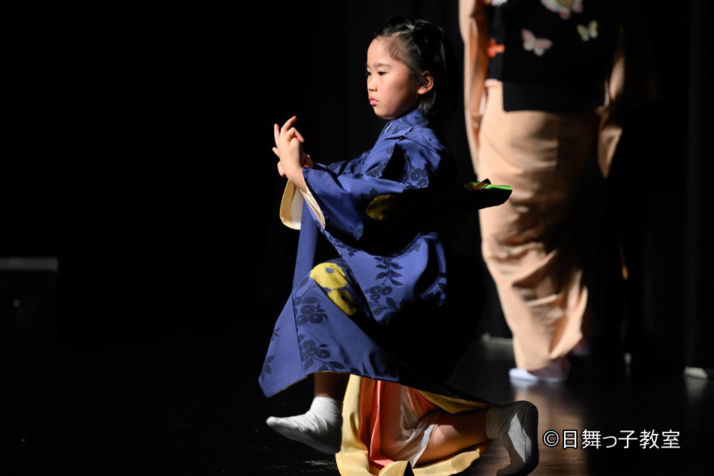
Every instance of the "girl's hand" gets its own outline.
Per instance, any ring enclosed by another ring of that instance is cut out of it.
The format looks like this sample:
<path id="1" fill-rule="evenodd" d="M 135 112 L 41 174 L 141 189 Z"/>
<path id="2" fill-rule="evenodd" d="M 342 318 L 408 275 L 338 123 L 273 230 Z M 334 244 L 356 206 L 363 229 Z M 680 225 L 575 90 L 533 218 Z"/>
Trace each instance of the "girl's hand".
<path id="1" fill-rule="evenodd" d="M 302 166 L 305 166 L 312 169 L 314 164 L 311 158 L 308 154 L 303 154 L 303 158 L 301 161 Z M 277 165 L 279 175 L 285 178 L 286 176 L 284 168 L 281 162 L 279 161 Z M 275 152 L 275 147 L 274 150 Z M 276 154 L 277 156 L 277 151 Z"/>
<path id="2" fill-rule="evenodd" d="M 278 168 L 278 172 L 281 177 L 286 177 L 303 191 L 307 191 L 302 173 L 302 166 L 312 167 L 313 163 L 311 159 L 303 150 L 302 145 L 305 141 L 303 136 L 293 126 L 296 120 L 296 116 L 292 116 L 280 129 L 277 123 L 274 126 L 274 135 L 276 147 L 271 148 L 279 159 Z"/>

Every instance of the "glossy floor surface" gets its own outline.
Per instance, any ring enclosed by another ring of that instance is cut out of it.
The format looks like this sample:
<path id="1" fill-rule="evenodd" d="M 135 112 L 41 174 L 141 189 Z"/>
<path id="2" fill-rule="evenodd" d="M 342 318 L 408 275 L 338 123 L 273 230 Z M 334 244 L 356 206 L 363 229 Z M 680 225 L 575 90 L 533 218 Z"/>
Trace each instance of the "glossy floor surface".
<path id="1" fill-rule="evenodd" d="M 2 346 L 4 385 L 0 475 L 206 475 L 339 475 L 333 458 L 276 435 L 264 423 L 266 416 L 295 414 L 307 408 L 310 400 L 310 381 L 303 381 L 269 400 L 261 395 L 256 378 L 262 356 L 254 349 L 262 343 L 231 329 L 209 332 L 185 327 L 154 335 L 99 342 L 76 342 L 69 344 L 15 342 Z M 575 363 L 571 383 L 554 385 L 513 385 L 506 376 L 513 363 L 509 341 L 476 340 L 452 378 L 454 384 L 496 403 L 526 399 L 539 408 L 540 464 L 533 474 L 549 475 L 682 474 L 714 474 L 710 429 L 714 420 L 714 382 L 682 375 L 634 377 L 626 366 L 604 366 L 585 359 Z M 504 448 L 496 442 L 464 475 L 490 475 L 507 462 Z M 550 447 L 543 442 L 544 435 L 554 444 Z"/>

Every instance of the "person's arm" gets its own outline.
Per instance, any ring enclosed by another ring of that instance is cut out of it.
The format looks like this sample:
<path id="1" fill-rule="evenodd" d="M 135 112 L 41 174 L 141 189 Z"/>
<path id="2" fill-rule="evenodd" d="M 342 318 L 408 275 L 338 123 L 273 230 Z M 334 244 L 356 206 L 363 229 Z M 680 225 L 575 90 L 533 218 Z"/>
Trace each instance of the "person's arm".
<path id="1" fill-rule="evenodd" d="M 297 187 L 301 192 L 306 193 L 308 192 L 303 173 L 303 167 L 312 167 L 312 162 L 309 156 L 305 154 L 302 146 L 304 139 L 294 126 L 297 117 L 293 116 L 280 128 L 276 123 L 274 127 L 275 146 L 272 151 L 279 157 L 278 167 L 278 171 L 281 176 L 285 177 Z"/>
<path id="2" fill-rule="evenodd" d="M 323 228 L 349 245 L 364 247 L 385 240 L 393 242 L 397 235 L 410 234 L 409 230 L 418 225 L 407 220 L 411 210 L 418 206 L 425 196 L 431 193 L 440 157 L 438 153 L 430 151 L 410 140 L 396 137 L 372 151 L 367 160 L 377 165 L 372 169 L 360 169 L 350 173 L 338 174 L 326 168 L 318 167 L 303 170 L 305 181 L 314 201 L 311 209 L 320 211 L 319 221 Z"/>
<path id="3" fill-rule="evenodd" d="M 486 98 L 485 89 L 485 81 L 487 77 L 489 59 L 488 54 L 489 35 L 488 30 L 487 6 L 492 1 L 480 0 L 459 0 L 459 12 L 460 30 L 464 46 L 464 91 L 466 131 L 472 162 L 477 165 L 479 132 Z"/>

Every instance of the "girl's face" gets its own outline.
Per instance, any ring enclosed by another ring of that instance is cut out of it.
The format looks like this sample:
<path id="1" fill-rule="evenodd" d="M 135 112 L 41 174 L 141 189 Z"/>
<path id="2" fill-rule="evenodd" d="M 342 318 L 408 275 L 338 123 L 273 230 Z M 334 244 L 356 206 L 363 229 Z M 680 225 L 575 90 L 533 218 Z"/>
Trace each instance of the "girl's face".
<path id="1" fill-rule="evenodd" d="M 411 109 L 417 104 L 419 89 L 410 76 L 408 68 L 405 64 L 392 58 L 388 51 L 389 39 L 375 38 L 369 46 L 367 54 L 367 84 L 369 101 L 376 115 L 384 119 L 391 120 L 397 118 Z"/>

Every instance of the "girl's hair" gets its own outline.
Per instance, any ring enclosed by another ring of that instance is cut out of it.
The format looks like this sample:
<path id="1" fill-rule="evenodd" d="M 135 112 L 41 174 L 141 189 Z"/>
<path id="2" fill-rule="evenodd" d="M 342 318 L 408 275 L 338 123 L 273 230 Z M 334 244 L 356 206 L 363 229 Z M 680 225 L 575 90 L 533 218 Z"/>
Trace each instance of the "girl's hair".
<path id="1" fill-rule="evenodd" d="M 456 65 L 454 61 L 455 57 L 453 50 L 443 30 L 427 21 L 408 17 L 392 17 L 374 34 L 374 39 L 381 38 L 394 40 L 388 46 L 389 54 L 395 59 L 403 63 L 408 67 L 411 77 L 417 84 L 421 85 L 423 78 L 422 74 L 425 70 L 430 72 L 434 81 L 434 86 L 428 93 L 419 96 L 418 109 L 428 120 L 440 119 L 452 112 L 456 90 L 454 71 Z"/>

